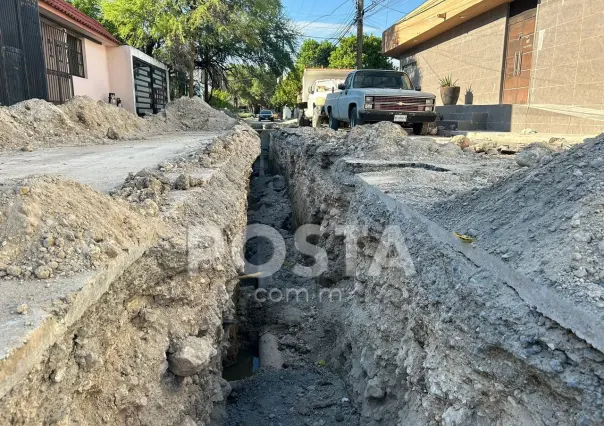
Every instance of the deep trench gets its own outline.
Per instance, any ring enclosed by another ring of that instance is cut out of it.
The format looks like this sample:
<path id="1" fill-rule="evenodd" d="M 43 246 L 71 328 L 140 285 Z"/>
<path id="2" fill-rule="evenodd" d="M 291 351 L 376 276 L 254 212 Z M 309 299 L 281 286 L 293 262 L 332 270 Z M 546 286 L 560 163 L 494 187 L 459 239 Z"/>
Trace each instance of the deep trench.
<path id="1" fill-rule="evenodd" d="M 292 207 L 285 179 L 273 171 L 268 156 L 270 132 L 261 132 L 262 150 L 253 167 L 248 198 L 248 225 L 261 223 L 277 230 L 285 243 L 286 258 L 281 269 L 272 276 L 242 278 L 236 297 L 238 312 L 234 344 L 238 350 L 237 357 L 225 361 L 223 377 L 230 382 L 232 389 L 227 401 L 227 425 L 234 425 L 323 425 L 336 424 L 359 425 L 359 414 L 353 406 L 345 384 L 318 355 L 321 342 L 320 327 L 314 325 L 316 300 L 313 295 L 316 287 L 313 279 L 298 277 L 290 270 L 293 263 L 310 264 L 313 260 L 295 251 L 292 224 Z M 246 260 L 252 264 L 261 264 L 270 258 L 276 248 L 266 239 L 256 237 L 248 240 L 245 249 Z M 308 289 L 311 298 L 296 300 L 258 300 L 257 289 L 273 289 L 275 294 L 291 287 Z"/>

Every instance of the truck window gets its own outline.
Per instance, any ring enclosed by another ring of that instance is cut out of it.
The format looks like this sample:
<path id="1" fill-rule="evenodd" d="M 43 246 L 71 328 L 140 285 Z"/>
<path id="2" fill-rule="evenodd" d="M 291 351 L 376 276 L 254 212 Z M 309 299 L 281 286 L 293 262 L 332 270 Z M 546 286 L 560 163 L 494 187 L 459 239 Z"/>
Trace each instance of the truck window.
<path id="1" fill-rule="evenodd" d="M 373 72 L 358 72 L 356 73 L 353 85 L 354 88 L 377 88 L 394 89 L 413 90 L 409 77 L 404 73 L 371 71 Z"/>

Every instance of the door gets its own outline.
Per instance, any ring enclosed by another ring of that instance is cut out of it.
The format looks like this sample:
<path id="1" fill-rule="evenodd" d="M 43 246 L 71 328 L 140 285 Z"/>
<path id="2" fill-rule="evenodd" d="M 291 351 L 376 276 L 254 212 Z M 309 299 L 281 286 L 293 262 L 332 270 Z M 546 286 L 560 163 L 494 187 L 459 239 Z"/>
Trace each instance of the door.
<path id="1" fill-rule="evenodd" d="M 45 22 L 42 22 L 42 35 L 45 61 L 46 65 L 46 76 L 48 88 L 48 101 L 57 104 L 61 104 L 74 97 L 73 80 L 70 70 L 68 42 L 68 35 L 66 30 L 56 27 Z"/>
<path id="2" fill-rule="evenodd" d="M 156 114 L 164 109 L 167 102 L 167 78 L 166 71 L 151 65 L 135 57 L 133 59 L 135 93 L 136 113 L 141 116 Z"/>
<path id="3" fill-rule="evenodd" d="M 508 28 L 506 44 L 505 70 L 504 75 L 502 101 L 503 104 L 524 104 L 528 103 L 528 99 L 533 55 L 533 49 L 536 19 L 536 7 L 526 10 L 520 10 L 514 5 L 521 2 L 513 2 L 510 7 L 510 17 L 508 21 Z"/>
<path id="4" fill-rule="evenodd" d="M 348 92 L 352 87 L 353 74 L 349 74 L 346 79 L 344 84 L 346 89 L 340 92 L 337 101 L 337 116 L 340 120 L 344 121 L 348 121 Z"/>

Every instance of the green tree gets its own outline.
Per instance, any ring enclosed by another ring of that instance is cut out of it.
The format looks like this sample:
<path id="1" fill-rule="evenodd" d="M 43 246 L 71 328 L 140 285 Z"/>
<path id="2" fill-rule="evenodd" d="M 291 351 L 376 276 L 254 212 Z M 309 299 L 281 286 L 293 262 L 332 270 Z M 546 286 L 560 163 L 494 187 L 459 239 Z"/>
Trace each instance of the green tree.
<path id="1" fill-rule="evenodd" d="M 112 23 L 105 20 L 102 11 L 101 4 L 101 0 L 67 0 L 72 4 L 81 11 L 87 15 L 98 21 L 108 30 L 113 34 L 117 36 L 117 31 L 115 27 Z"/>
<path id="2" fill-rule="evenodd" d="M 365 35 L 363 42 L 363 53 L 362 58 L 363 68 L 380 69 L 394 69 L 391 63 L 386 56 L 381 55 L 381 46 L 382 42 L 381 38 L 371 35 Z M 356 68 L 356 36 L 351 36 L 342 39 L 336 49 L 331 52 L 328 65 L 332 68 Z"/>
<path id="3" fill-rule="evenodd" d="M 130 44 L 151 54 L 168 63 L 174 70 L 187 72 L 190 97 L 194 95 L 196 70 L 201 70 L 205 96 L 207 101 L 213 96 L 208 87 L 219 88 L 225 84 L 228 71 L 237 62 L 268 68 L 272 74 L 278 74 L 292 66 L 292 54 L 295 48 L 295 41 L 298 35 L 291 21 L 286 17 L 280 0 L 102 0 L 101 6 L 104 17 L 118 28 L 120 37 Z"/>
<path id="4" fill-rule="evenodd" d="M 238 105 L 245 105 L 252 109 L 256 109 L 262 107 L 267 107 L 271 105 L 271 99 L 275 91 L 278 77 L 274 74 L 266 67 L 260 67 L 244 65 L 236 65 L 232 67 L 227 76 L 227 85 L 229 93 L 237 100 Z"/>
<path id="5" fill-rule="evenodd" d="M 326 40 L 320 43 L 313 39 L 305 39 L 299 50 L 298 56 L 296 61 L 296 65 L 303 68 L 308 67 L 322 67 L 326 68 L 329 67 L 329 58 L 331 53 L 335 48 L 333 44 Z"/>
<path id="6" fill-rule="evenodd" d="M 278 107 L 282 107 L 286 105 L 293 106 L 298 103 L 298 96 L 302 90 L 302 72 L 300 67 L 294 67 L 280 83 L 278 84 L 271 101 L 274 106 Z"/>

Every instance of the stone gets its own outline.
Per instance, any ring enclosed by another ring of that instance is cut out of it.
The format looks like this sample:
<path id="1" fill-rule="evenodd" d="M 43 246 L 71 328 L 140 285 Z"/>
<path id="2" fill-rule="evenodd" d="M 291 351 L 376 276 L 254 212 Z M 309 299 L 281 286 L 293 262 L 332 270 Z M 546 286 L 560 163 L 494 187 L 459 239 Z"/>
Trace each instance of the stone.
<path id="1" fill-rule="evenodd" d="M 182 421 L 181 420 L 180 426 L 197 426 L 197 424 L 194 419 L 189 416 L 185 416 Z"/>
<path id="2" fill-rule="evenodd" d="M 27 304 L 22 304 L 18 306 L 16 312 L 19 314 L 24 315 L 28 313 L 28 310 L 29 308 Z"/>
<path id="3" fill-rule="evenodd" d="M 452 143 L 458 146 L 463 149 L 469 147 L 472 143 L 472 141 L 467 137 L 463 135 L 457 135 L 453 137 L 452 137 L 450 141 Z"/>
<path id="4" fill-rule="evenodd" d="M 298 342 L 296 340 L 292 335 L 288 334 L 284 336 L 277 342 L 281 345 L 287 347 L 294 347 L 294 348 L 298 346 Z"/>
<path id="5" fill-rule="evenodd" d="M 535 130 L 530 128 L 526 128 L 521 131 L 521 134 L 535 134 L 538 132 Z"/>
<path id="6" fill-rule="evenodd" d="M 546 144 L 542 143 L 532 143 L 520 151 L 516 156 L 516 162 L 519 166 L 524 167 L 533 167 L 539 165 L 541 161 L 546 155 L 550 155 L 553 151 L 551 147 Z"/>
<path id="7" fill-rule="evenodd" d="M 52 235 L 48 235 L 43 239 L 42 244 L 43 247 L 47 248 L 51 247 L 55 245 L 55 241 L 53 236 Z"/>
<path id="8" fill-rule="evenodd" d="M 470 423 L 471 412 L 468 408 L 464 407 L 450 407 L 442 414 L 442 424 L 446 426 L 464 426 Z"/>
<path id="9" fill-rule="evenodd" d="M 18 192 L 19 195 L 25 195 L 29 193 L 30 192 L 30 188 L 26 186 L 23 186 L 19 187 L 17 192 Z"/>
<path id="10" fill-rule="evenodd" d="M 121 136 L 117 130 L 113 127 L 109 127 L 107 131 L 107 138 L 114 140 L 122 139 L 121 138 Z"/>
<path id="11" fill-rule="evenodd" d="M 604 353 L 592 348 L 586 348 L 584 351 L 584 356 L 589 359 L 596 362 L 600 363 L 604 362 Z"/>
<path id="12" fill-rule="evenodd" d="M 47 279 L 51 277 L 52 275 L 52 269 L 49 267 L 44 265 L 39 267 L 34 271 L 36 277 L 40 279 Z"/>
<path id="13" fill-rule="evenodd" d="M 15 265 L 11 265 L 6 268 L 6 270 L 7 274 L 11 276 L 18 277 L 22 274 L 22 271 L 21 267 Z"/>
<path id="14" fill-rule="evenodd" d="M 186 190 L 191 187 L 191 180 L 189 175 L 187 174 L 182 174 L 178 176 L 179 177 L 175 180 L 174 185 L 175 189 L 180 190 Z"/>
<path id="15" fill-rule="evenodd" d="M 217 350 L 213 346 L 211 341 L 207 338 L 201 338 L 190 336 L 174 345 L 176 350 L 168 357 L 169 368 L 171 372 L 178 376 L 186 377 L 194 375 L 199 373 L 209 366 L 211 359 L 217 354 Z"/>
<path id="16" fill-rule="evenodd" d="M 369 380 L 365 389 L 364 396 L 367 399 L 380 399 L 384 398 L 385 394 L 381 380 L 377 377 L 373 377 L 375 378 Z"/>
<path id="17" fill-rule="evenodd" d="M 339 412 L 335 414 L 334 418 L 336 421 L 337 422 L 343 422 L 345 419 L 344 415 L 341 413 Z"/>
<path id="18" fill-rule="evenodd" d="M 26 152 L 32 152 L 33 150 L 33 146 L 30 144 L 25 144 L 21 149 L 21 151 Z"/>

